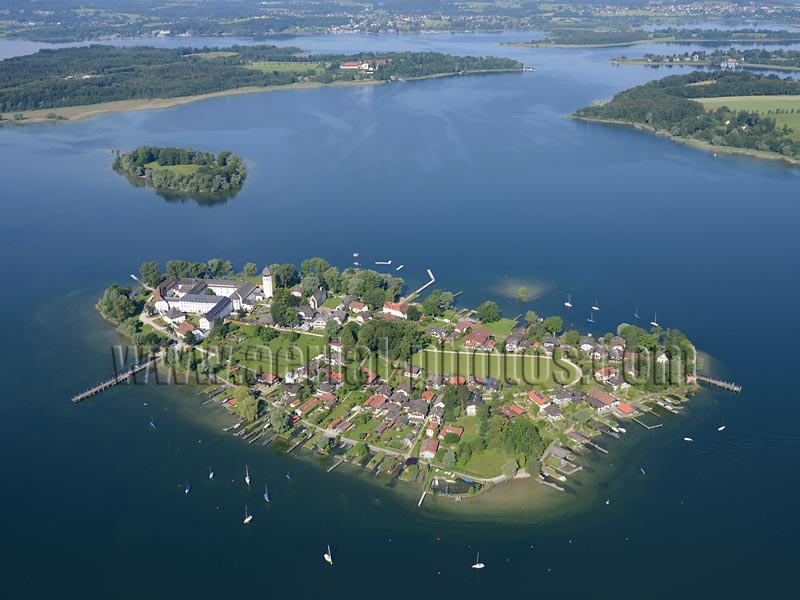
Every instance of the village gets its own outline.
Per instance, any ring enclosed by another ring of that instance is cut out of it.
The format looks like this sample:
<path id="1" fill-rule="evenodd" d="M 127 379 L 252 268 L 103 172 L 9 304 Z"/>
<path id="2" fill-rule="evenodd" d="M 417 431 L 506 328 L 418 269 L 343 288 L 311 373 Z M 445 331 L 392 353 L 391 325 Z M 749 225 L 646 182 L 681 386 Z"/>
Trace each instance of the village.
<path id="1" fill-rule="evenodd" d="M 538 318 L 535 324 L 499 316 L 483 323 L 475 310 L 442 305 L 435 310 L 413 298 L 369 304 L 357 294 L 336 293 L 322 286 L 310 291 L 297 284 L 279 291 L 268 266 L 257 279 L 168 278 L 154 288 L 141 319 L 172 338 L 177 350 L 205 357 L 194 367 L 211 375 L 204 404 L 220 404 L 239 418 L 226 430 L 250 443 L 279 441 L 289 452 L 301 447 L 332 457 L 331 471 L 343 463 L 358 464 L 380 475 L 423 484 L 424 491 L 459 500 L 507 480 L 529 476 L 562 492 L 569 476 L 583 469 L 575 460 L 589 451 L 607 453 L 598 440 L 603 436 L 619 439 L 630 422 L 651 430 L 665 417 L 679 413 L 694 387 L 694 349 L 685 337 L 669 340 L 679 344 L 671 351 L 661 345 L 669 337 L 657 328 L 650 332 L 629 325 L 599 337 L 563 330 L 560 322 Z M 392 358 L 390 348 L 375 352 L 358 346 L 359 332 L 389 322 L 419 336 L 420 343 L 406 357 Z M 271 309 L 277 294 L 293 300 L 296 322 L 289 327 L 276 324 Z M 255 405 L 251 415 L 240 405 L 245 402 Z M 631 347 L 637 338 L 650 347 Z M 214 355 L 217 369 L 208 369 Z M 218 347 L 229 345 L 228 356 Z"/>

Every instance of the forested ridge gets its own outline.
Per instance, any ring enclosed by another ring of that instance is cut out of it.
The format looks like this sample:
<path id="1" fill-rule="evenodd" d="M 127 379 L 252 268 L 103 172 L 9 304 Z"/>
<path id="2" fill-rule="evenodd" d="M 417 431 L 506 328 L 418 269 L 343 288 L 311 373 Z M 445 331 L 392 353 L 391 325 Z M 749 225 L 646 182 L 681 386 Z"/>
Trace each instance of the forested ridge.
<path id="1" fill-rule="evenodd" d="M 0 113 L 78 106 L 113 101 L 190 96 L 253 86 L 258 87 L 287 85 L 301 81 L 329 83 L 339 80 L 368 79 L 385 80 L 492 70 L 519 70 L 523 66 L 515 60 L 487 57 L 458 57 L 437 53 L 366 53 L 355 55 L 305 55 L 296 47 L 280 48 L 268 45 L 197 49 L 188 48 L 168 49 L 145 47 L 118 48 L 110 46 L 93 45 L 86 47 L 48 50 L 0 61 Z M 372 73 L 339 69 L 343 61 L 368 60 L 378 58 L 392 60 Z M 291 63 L 272 70 L 265 68 L 251 68 L 253 63 Z"/>
<path id="2" fill-rule="evenodd" d="M 780 96 L 800 94 L 800 83 L 790 78 L 783 79 L 775 75 L 759 75 L 748 72 L 726 72 L 714 71 L 671 76 L 644 84 L 619 93 L 608 103 L 578 110 L 573 116 L 578 118 L 608 120 L 647 126 L 657 131 L 665 131 L 676 137 L 691 138 L 718 146 L 726 146 L 772 152 L 793 158 L 800 157 L 800 143 L 790 135 L 794 132 L 786 126 L 779 127 L 773 117 L 749 111 L 737 111 L 724 107 L 708 111 L 694 99 L 739 96 Z"/>

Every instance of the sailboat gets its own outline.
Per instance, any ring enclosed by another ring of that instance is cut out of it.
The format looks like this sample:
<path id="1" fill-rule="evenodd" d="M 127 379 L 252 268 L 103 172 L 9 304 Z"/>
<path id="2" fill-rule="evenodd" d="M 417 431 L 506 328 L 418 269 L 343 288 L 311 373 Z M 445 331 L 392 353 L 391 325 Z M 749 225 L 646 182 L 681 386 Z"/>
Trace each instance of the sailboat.
<path id="1" fill-rule="evenodd" d="M 265 491 L 263 495 L 264 499 L 266 502 L 270 502 L 270 498 L 268 492 L 267 485 L 265 485 Z"/>
<path id="2" fill-rule="evenodd" d="M 354 252 L 353 254 L 353 258 L 357 258 L 359 257 L 359 253 L 358 252 Z"/>
<path id="3" fill-rule="evenodd" d="M 642 475 L 646 475 L 646 472 L 644 468 L 642 467 L 640 467 L 640 471 Z"/>
<path id="4" fill-rule="evenodd" d="M 287 472 L 285 476 L 287 478 L 285 479 L 291 480 L 291 477 L 289 472 Z"/>
<path id="5" fill-rule="evenodd" d="M 184 491 L 185 495 L 188 495 L 191 491 L 192 488 L 190 484 L 187 482 L 185 486 Z"/>
<path id="6" fill-rule="evenodd" d="M 476 563 L 472 565 L 473 570 L 474 569 L 482 569 L 486 566 L 485 565 L 484 563 L 480 562 L 480 556 L 478 551 L 476 559 Z"/>
<path id="7" fill-rule="evenodd" d="M 213 479 L 214 477 L 214 472 L 210 467 L 209 469 L 209 479 Z"/>
<path id="8" fill-rule="evenodd" d="M 568 308 L 572 308 L 571 298 L 571 294 L 569 292 L 568 294 L 568 299 L 565 303 L 564 301 L 564 306 Z"/>
<path id="9" fill-rule="evenodd" d="M 638 320 L 640 317 L 639 313 L 638 312 L 638 305 L 636 305 L 634 313 L 634 318 Z"/>
<path id="10" fill-rule="evenodd" d="M 595 308 L 593 306 L 591 312 L 589 319 L 588 317 L 586 321 L 592 324 L 596 323 L 595 322 L 594 317 L 594 312 Z"/>
<path id="11" fill-rule="evenodd" d="M 333 563 L 331 550 L 329 544 L 327 547 L 327 551 L 324 555 L 324 559 L 328 564 L 332 565 Z"/>
<path id="12" fill-rule="evenodd" d="M 598 306 L 598 302 L 596 297 L 595 302 L 595 304 L 591 307 L 593 311 L 600 311 L 600 307 Z"/>
<path id="13" fill-rule="evenodd" d="M 650 324 L 654 327 L 659 327 L 659 325 L 657 321 L 657 313 L 654 313 L 654 319 L 652 320 Z"/>
<path id="14" fill-rule="evenodd" d="M 245 508 L 245 517 L 243 521 L 244 524 L 248 524 L 252 521 L 253 517 L 254 516 L 248 513 L 247 505 Z"/>
<path id="15" fill-rule="evenodd" d="M 687 442 L 692 442 L 694 441 L 693 438 L 689 437 L 684 437 L 683 440 Z"/>
<path id="16" fill-rule="evenodd" d="M 246 472 L 245 481 L 248 486 L 250 485 L 251 481 L 251 479 L 249 475 L 249 470 L 247 464 L 246 466 Z"/>
<path id="17" fill-rule="evenodd" d="M 723 431 L 727 428 L 726 427 L 725 425 L 721 425 L 721 426 L 717 428 L 717 431 Z"/>
<path id="18" fill-rule="evenodd" d="M 149 426 L 153 429 L 156 429 L 156 424 L 152 416 L 149 422 Z"/>

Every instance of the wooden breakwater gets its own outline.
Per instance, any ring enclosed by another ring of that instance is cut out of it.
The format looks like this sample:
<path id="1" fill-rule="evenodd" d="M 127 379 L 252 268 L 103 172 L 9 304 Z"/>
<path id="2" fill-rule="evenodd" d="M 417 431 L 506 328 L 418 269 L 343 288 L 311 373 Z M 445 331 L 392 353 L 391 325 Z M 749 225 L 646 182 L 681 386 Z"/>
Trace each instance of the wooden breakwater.
<path id="1" fill-rule="evenodd" d="M 128 380 L 140 372 L 150 367 L 153 363 L 155 359 L 150 359 L 149 361 L 135 366 L 81 393 L 76 395 L 71 398 L 72 403 L 78 403 L 85 399 L 100 393 L 118 384 Z"/>
<path id="2" fill-rule="evenodd" d="M 740 393 L 743 387 L 734 383 L 703 376 L 697 375 L 696 380 L 725 390 L 734 393 Z"/>

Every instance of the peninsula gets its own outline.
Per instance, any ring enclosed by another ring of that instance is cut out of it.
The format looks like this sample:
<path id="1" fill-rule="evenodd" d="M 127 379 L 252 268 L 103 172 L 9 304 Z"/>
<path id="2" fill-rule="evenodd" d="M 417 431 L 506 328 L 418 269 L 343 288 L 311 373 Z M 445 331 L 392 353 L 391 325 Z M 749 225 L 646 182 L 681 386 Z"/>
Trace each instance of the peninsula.
<path id="1" fill-rule="evenodd" d="M 0 61 L 0 119 L 5 115 L 7 122 L 22 123 L 75 119 L 102 112 L 165 107 L 214 96 L 269 90 L 328 85 L 368 85 L 396 81 L 471 74 L 523 71 L 523 65 L 515 60 L 489 57 L 459 57 L 430 52 L 363 53 L 355 55 L 310 55 L 295 47 L 279 47 L 267 45 L 193 49 L 169 49 L 149 47 L 94 46 L 46 50 Z"/>
<path id="2" fill-rule="evenodd" d="M 800 82 L 789 78 L 783 79 L 775 75 L 762 75 L 737 71 L 712 71 L 670 76 L 635 87 L 617 94 L 610 102 L 577 110 L 571 117 L 581 120 L 632 126 L 710 151 L 743 154 L 764 158 L 781 160 L 794 165 L 800 165 Z"/>
<path id="3" fill-rule="evenodd" d="M 678 54 L 666 55 L 647 53 L 638 58 L 623 56 L 611 60 L 612 64 L 657 67 L 687 66 L 720 69 L 747 69 L 793 71 L 800 71 L 800 51 L 779 49 L 773 51 L 765 49 L 751 49 L 739 50 L 732 48 L 727 50 L 716 50 L 712 52 L 700 50 Z"/>
<path id="4" fill-rule="evenodd" d="M 288 263 L 270 265 L 260 270 L 251 262 L 235 273 L 231 262 L 213 258 L 207 264 L 172 260 L 162 273 L 157 262 L 144 262 L 139 273 L 140 290 L 111 286 L 96 307 L 133 339 L 145 356 L 159 356 L 159 377 L 205 384 L 206 404 L 221 406 L 237 417 L 227 430 L 249 443 L 271 444 L 289 451 L 302 446 L 331 457 L 331 470 L 344 461 L 377 470 L 385 476 L 421 482 L 428 491 L 459 499 L 515 477 L 533 476 L 541 484 L 562 490 L 568 476 L 582 469 L 574 459 L 592 449 L 605 452 L 598 442 L 601 435 L 620 436 L 628 420 L 652 429 L 660 419 L 678 413 L 696 385 L 694 347 L 682 332 L 654 324 L 650 330 L 628 323 L 598 335 L 565 328 L 562 316 L 539 317 L 532 309 L 522 318 L 504 318 L 497 303 L 488 300 L 476 308 L 457 307 L 455 294 L 435 289 L 417 303 L 401 297 L 404 283 L 399 277 L 354 266 L 341 270 L 320 257 L 305 259 L 299 267 Z"/>
<path id="5" fill-rule="evenodd" d="M 686 29 L 669 27 L 652 31 L 640 29 L 602 30 L 582 29 L 561 29 L 552 31 L 542 39 L 523 42 L 506 42 L 507 45 L 528 47 L 595 48 L 626 46 L 653 43 L 690 43 L 723 44 L 739 42 L 756 43 L 800 43 L 800 32 L 791 31 L 746 29 L 732 30 L 704 29 Z"/>
<path id="6" fill-rule="evenodd" d="M 242 159 L 238 156 L 227 151 L 220 152 L 216 157 L 211 153 L 182 148 L 142 146 L 132 151 L 121 153 L 117 151 L 113 166 L 114 170 L 132 180 L 142 180 L 157 190 L 169 190 L 189 194 L 195 193 L 208 194 L 233 191 L 240 189 L 247 175 Z"/>

